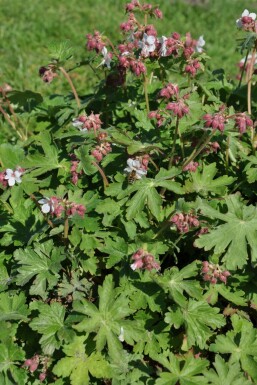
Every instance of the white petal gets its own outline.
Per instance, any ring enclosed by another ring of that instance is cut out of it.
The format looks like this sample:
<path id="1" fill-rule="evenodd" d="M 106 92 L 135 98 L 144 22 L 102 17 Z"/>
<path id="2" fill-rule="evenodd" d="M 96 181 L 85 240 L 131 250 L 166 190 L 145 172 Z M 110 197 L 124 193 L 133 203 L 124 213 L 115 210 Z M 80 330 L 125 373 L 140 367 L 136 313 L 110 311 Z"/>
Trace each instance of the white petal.
<path id="1" fill-rule="evenodd" d="M 6 175 L 8 178 L 12 176 L 14 172 L 13 170 L 8 168 L 8 169 L 5 170 Z"/>
<path id="2" fill-rule="evenodd" d="M 242 28 L 242 25 L 241 18 L 239 19 L 237 19 L 236 24 L 238 28 Z"/>
<path id="3" fill-rule="evenodd" d="M 104 57 L 107 55 L 107 51 L 108 52 L 106 47 L 103 47 L 101 51 L 101 52 Z"/>
<path id="4" fill-rule="evenodd" d="M 124 172 L 129 173 L 130 173 L 134 170 L 132 168 L 128 167 L 127 166 L 124 170 Z"/>
<path id="5" fill-rule="evenodd" d="M 135 263 L 134 263 L 130 265 L 131 268 L 134 272 L 136 269 L 137 268 Z"/>
<path id="6" fill-rule="evenodd" d="M 132 169 L 134 160 L 131 158 L 130 157 L 127 161 L 127 165 L 130 166 L 128 167 Z"/>
<path id="7" fill-rule="evenodd" d="M 146 40 L 146 42 L 150 45 L 154 44 L 156 39 L 155 38 L 154 36 L 150 35 L 149 35 Z"/>
<path id="8" fill-rule="evenodd" d="M 13 177 L 9 177 L 8 180 L 8 185 L 10 186 L 14 186 L 15 184 L 15 178 Z"/>
<path id="9" fill-rule="evenodd" d="M 246 9 L 245 9 L 242 14 L 241 17 L 249 16 L 249 11 Z"/>
<path id="10" fill-rule="evenodd" d="M 49 202 L 49 199 L 48 198 L 44 198 L 39 200 L 38 199 L 38 203 L 42 205 Z"/>
<path id="11" fill-rule="evenodd" d="M 250 17 L 254 20 L 256 19 L 256 14 L 254 13 L 250 13 L 249 16 Z"/>
<path id="12" fill-rule="evenodd" d="M 141 177 L 147 174 L 147 171 L 145 170 L 140 169 L 136 170 L 136 172 L 137 178 L 138 176 L 141 180 Z"/>
<path id="13" fill-rule="evenodd" d="M 48 213 L 49 213 L 51 208 L 49 204 L 50 203 L 47 203 L 43 205 L 41 209 L 43 213 L 47 214 Z"/>

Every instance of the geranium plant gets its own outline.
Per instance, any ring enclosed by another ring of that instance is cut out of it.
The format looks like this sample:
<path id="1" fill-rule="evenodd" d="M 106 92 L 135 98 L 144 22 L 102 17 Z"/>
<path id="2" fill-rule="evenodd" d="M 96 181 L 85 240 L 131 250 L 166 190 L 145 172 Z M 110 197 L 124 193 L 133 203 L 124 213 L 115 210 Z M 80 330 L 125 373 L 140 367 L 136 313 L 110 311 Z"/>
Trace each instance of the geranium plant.
<path id="1" fill-rule="evenodd" d="M 234 26 L 241 30 L 240 50 L 246 52 L 239 82 L 226 80 L 224 74 L 210 70 L 204 36 L 194 39 L 189 32 L 183 37 L 177 31 L 160 37 L 153 23 L 155 18 L 162 19 L 162 10 L 151 4 L 133 0 L 125 6 L 126 20 L 121 23 L 119 42 L 114 42 L 97 30 L 86 34 L 86 57 L 74 66 L 71 47 L 65 42 L 51 46 L 51 59 L 38 70 L 42 80 L 42 94 L 13 91 L 6 86 L 0 89 L 2 94 L 0 112 L 17 136 L 16 144 L 5 143 L 0 145 L 1 232 L 0 287 L 0 384 L 36 385 L 42 383 L 51 385 L 122 384 L 176 385 L 225 384 L 251 385 L 257 382 L 257 292 L 255 279 L 257 255 L 256 160 L 256 135 L 255 66 L 257 42 L 255 13 L 245 10 Z M 94 93 L 79 96 L 72 73 L 87 63 L 97 74 Z M 55 96 L 55 83 L 61 79 L 70 83 L 71 94 Z M 27 96 L 32 100 L 29 125 L 25 124 Z M 44 98 L 44 83 L 50 83 L 53 95 Z"/>

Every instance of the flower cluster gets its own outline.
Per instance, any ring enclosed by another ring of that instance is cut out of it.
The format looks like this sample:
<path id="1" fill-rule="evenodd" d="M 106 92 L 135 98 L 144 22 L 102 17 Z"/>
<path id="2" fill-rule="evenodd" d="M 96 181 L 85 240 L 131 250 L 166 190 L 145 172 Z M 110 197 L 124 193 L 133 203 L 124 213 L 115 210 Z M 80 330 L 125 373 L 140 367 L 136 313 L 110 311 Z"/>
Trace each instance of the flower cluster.
<path id="1" fill-rule="evenodd" d="M 22 366 L 29 369 L 30 373 L 34 373 L 38 368 L 40 364 L 41 365 L 43 366 L 40 373 L 38 379 L 39 377 L 40 382 L 42 382 L 46 379 L 47 373 L 48 360 L 46 357 L 42 357 L 37 354 L 36 354 L 31 358 L 27 359 Z"/>
<path id="2" fill-rule="evenodd" d="M 107 134 L 105 133 L 100 133 L 97 138 L 99 145 L 98 145 L 92 150 L 91 154 L 93 155 L 97 162 L 98 162 L 102 161 L 103 157 L 105 157 L 108 153 L 112 151 L 111 143 L 110 143 L 107 141 L 106 140 Z"/>
<path id="3" fill-rule="evenodd" d="M 181 233 L 186 233 L 193 228 L 199 227 L 200 223 L 197 217 L 197 216 L 194 215 L 189 213 L 189 214 L 178 213 L 174 215 L 173 215 L 170 220 L 176 226 L 177 230 Z"/>
<path id="4" fill-rule="evenodd" d="M 72 125 L 77 128 L 81 131 L 86 132 L 92 130 L 95 132 L 101 128 L 102 122 L 100 119 L 100 114 L 93 114 L 93 112 L 89 115 L 85 115 L 87 114 L 81 115 L 75 119 L 73 119 Z"/>
<path id="5" fill-rule="evenodd" d="M 39 200 L 38 202 L 41 206 L 42 204 L 41 211 L 45 214 L 51 214 L 52 216 L 61 217 L 63 213 L 66 216 L 72 216 L 76 214 L 82 217 L 84 216 L 86 210 L 85 206 L 81 204 L 77 204 L 73 202 L 66 201 L 65 199 L 58 198 L 54 196 L 50 198 L 44 198 Z"/>
<path id="6" fill-rule="evenodd" d="M 130 157 L 127 161 L 127 166 L 124 170 L 124 172 L 131 176 L 131 173 L 135 179 L 136 180 L 140 179 L 147 174 L 148 165 L 149 159 L 149 155 L 146 154 L 142 156 L 137 156 L 135 159 L 131 158 Z"/>
<path id="7" fill-rule="evenodd" d="M 203 261 L 202 264 L 202 269 L 201 271 L 203 275 L 203 279 L 206 281 L 208 281 L 213 284 L 216 284 L 218 280 L 226 284 L 227 282 L 227 278 L 231 275 L 229 271 L 225 270 L 226 271 L 222 271 L 219 265 L 210 263 L 207 261 Z"/>
<path id="8" fill-rule="evenodd" d="M 160 268 L 160 264 L 157 262 L 156 261 L 153 255 L 142 249 L 140 249 L 135 253 L 133 254 L 132 259 L 134 262 L 131 266 L 132 270 L 141 269 L 143 269 L 151 271 L 152 269 L 159 270 Z"/>
<path id="9" fill-rule="evenodd" d="M 224 115 L 223 111 L 220 111 L 220 112 L 212 114 L 206 114 L 203 116 L 203 120 L 205 120 L 205 127 L 208 128 L 218 129 L 219 131 L 223 132 L 225 128 L 226 118 Z"/>
<path id="10" fill-rule="evenodd" d="M 9 168 L 2 172 L 0 172 L 0 183 L 4 189 L 7 185 L 11 187 L 15 185 L 15 183 L 19 184 L 22 182 L 21 177 L 25 170 L 24 169 L 20 167 L 16 167 L 16 169 L 14 170 Z"/>
<path id="11" fill-rule="evenodd" d="M 238 28 L 243 29 L 246 31 L 254 31 L 255 33 L 255 25 L 256 15 L 255 13 L 251 13 L 246 9 L 242 12 L 241 18 L 237 19 L 236 24 Z"/>
<path id="12" fill-rule="evenodd" d="M 126 21 L 120 24 L 120 28 L 126 39 L 116 47 L 105 37 L 101 35 L 100 31 L 95 31 L 94 34 L 86 34 L 87 40 L 86 46 L 88 50 L 93 50 L 98 54 L 102 55 L 103 59 L 99 65 L 104 65 L 111 70 L 111 62 L 113 62 L 112 68 L 123 68 L 123 75 L 128 69 L 137 76 L 146 73 L 146 67 L 144 63 L 145 59 L 149 57 L 158 60 L 163 57 L 171 56 L 178 57 L 180 55 L 185 64 L 184 71 L 194 78 L 200 68 L 200 64 L 197 55 L 203 52 L 203 47 L 206 43 L 201 35 L 198 40 L 192 39 L 191 35 L 188 33 L 185 38 L 181 38 L 179 34 L 175 32 L 169 37 L 163 36 L 159 37 L 154 25 L 145 23 L 141 24 L 137 18 L 135 12 L 143 14 L 146 20 L 148 16 L 153 16 L 157 18 L 162 18 L 162 13 L 159 8 L 147 3 L 141 4 L 138 0 L 133 0 L 125 6 L 128 17 Z M 107 45 L 111 47 L 111 52 L 108 52 Z M 122 78 L 125 79 L 124 75 Z"/>

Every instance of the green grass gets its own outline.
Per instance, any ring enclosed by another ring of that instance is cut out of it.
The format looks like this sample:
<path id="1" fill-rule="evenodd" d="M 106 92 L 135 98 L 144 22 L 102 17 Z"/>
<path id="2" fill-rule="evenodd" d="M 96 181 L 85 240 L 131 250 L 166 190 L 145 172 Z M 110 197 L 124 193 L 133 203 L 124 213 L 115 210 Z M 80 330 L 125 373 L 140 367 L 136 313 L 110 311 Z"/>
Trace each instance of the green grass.
<path id="1" fill-rule="evenodd" d="M 85 49 L 86 34 L 97 29 L 109 36 L 115 40 L 120 38 L 119 24 L 125 20 L 124 7 L 125 1 L 105 0 L 53 0 L 1 0 L 0 27 L 0 84 L 6 82 L 10 84 L 16 89 L 22 90 L 27 89 L 49 93 L 66 89 L 61 80 L 55 81 L 55 85 L 45 86 L 38 76 L 38 68 L 48 63 L 49 59 L 47 45 L 54 40 L 63 40 L 68 39 L 75 50 L 75 61 L 88 55 Z M 257 12 L 257 4 L 255 0 L 205 0 L 204 5 L 190 5 L 181 0 L 159 0 L 159 5 L 164 14 L 164 20 L 155 23 L 158 28 L 159 35 L 168 35 L 175 30 L 183 34 L 189 30 L 195 38 L 203 34 L 206 41 L 206 50 L 211 58 L 212 68 L 224 68 L 229 76 L 234 77 L 237 71 L 236 64 L 241 58 L 240 54 L 235 52 L 236 44 L 235 38 L 240 35 L 235 26 L 235 21 L 245 8 Z M 84 68 L 79 71 L 78 75 L 73 75 L 77 87 L 80 92 L 86 91 L 92 82 L 93 73 Z"/>

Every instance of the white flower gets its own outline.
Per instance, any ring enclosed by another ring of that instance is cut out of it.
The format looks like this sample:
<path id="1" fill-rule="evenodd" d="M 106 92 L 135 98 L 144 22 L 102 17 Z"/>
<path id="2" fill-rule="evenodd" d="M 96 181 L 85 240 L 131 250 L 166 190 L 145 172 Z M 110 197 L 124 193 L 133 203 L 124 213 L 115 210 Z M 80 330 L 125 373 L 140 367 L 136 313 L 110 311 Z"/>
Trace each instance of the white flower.
<path id="1" fill-rule="evenodd" d="M 253 19 L 254 20 L 256 19 L 256 15 L 255 13 L 251 13 L 246 9 L 245 9 L 242 14 L 240 19 L 237 19 L 236 24 L 238 28 L 242 28 L 243 24 L 242 25 L 242 20 L 240 20 L 244 17 L 249 17 Z"/>
<path id="2" fill-rule="evenodd" d="M 197 41 L 196 48 L 195 46 L 195 51 L 199 53 L 203 52 L 203 46 L 205 45 L 205 41 L 203 37 L 203 35 L 201 35 Z"/>
<path id="3" fill-rule="evenodd" d="M 108 69 L 110 69 L 111 57 L 109 53 L 108 52 L 106 47 L 103 47 L 101 51 L 102 55 L 103 55 L 103 59 L 99 65 L 98 67 L 102 65 L 106 65 Z"/>
<path id="4" fill-rule="evenodd" d="M 157 41 L 161 44 L 161 46 L 159 52 L 160 56 L 165 57 L 167 54 L 167 49 L 166 45 L 167 37 L 163 36 Z"/>
<path id="5" fill-rule="evenodd" d="M 20 183 L 22 182 L 21 178 L 22 172 L 17 169 L 14 171 L 11 169 L 6 169 L 5 172 L 6 175 L 5 178 L 6 179 L 9 186 L 14 186 L 16 181 L 16 183 Z"/>
<path id="6" fill-rule="evenodd" d="M 118 339 L 122 342 L 124 342 L 124 328 L 122 327 L 120 327 L 120 336 L 119 334 Z"/>
<path id="7" fill-rule="evenodd" d="M 42 204 L 41 211 L 45 214 L 49 213 L 50 211 L 52 212 L 54 211 L 53 202 L 52 203 L 51 199 L 47 198 L 43 198 L 38 201 L 38 202 L 41 206 Z"/>
<path id="8" fill-rule="evenodd" d="M 155 42 L 156 40 L 155 36 L 151 35 L 146 35 L 148 34 L 144 33 L 142 41 L 141 40 L 138 44 L 141 49 L 141 53 L 144 57 L 148 57 L 151 52 L 155 52 L 154 51 L 156 48 Z"/>
<path id="9" fill-rule="evenodd" d="M 142 165 L 141 165 L 140 161 L 135 159 L 129 158 L 127 161 L 128 168 L 127 166 L 124 170 L 124 171 L 129 174 L 130 174 L 134 171 L 136 174 L 135 176 L 137 180 L 143 178 L 141 177 L 147 174 L 147 171 L 144 169 L 142 169 Z"/>

